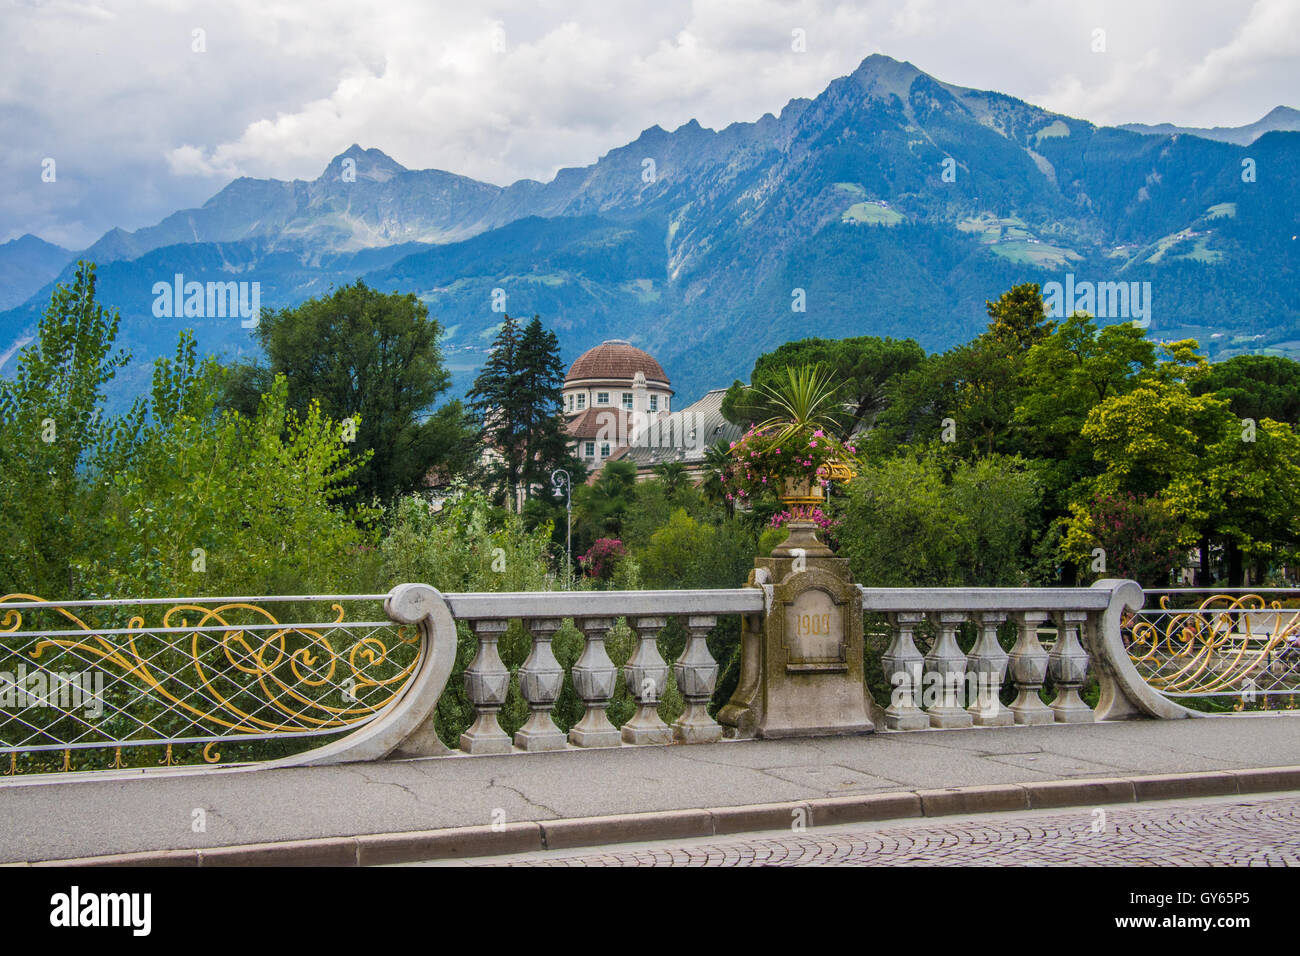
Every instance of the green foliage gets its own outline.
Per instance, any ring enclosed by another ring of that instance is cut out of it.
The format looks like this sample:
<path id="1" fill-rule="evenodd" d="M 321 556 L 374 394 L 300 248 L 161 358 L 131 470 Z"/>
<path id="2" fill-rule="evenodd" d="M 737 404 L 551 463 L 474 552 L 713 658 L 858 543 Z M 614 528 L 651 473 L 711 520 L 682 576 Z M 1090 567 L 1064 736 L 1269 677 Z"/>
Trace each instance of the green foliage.
<path id="1" fill-rule="evenodd" d="M 1036 479 L 1021 459 L 994 455 L 971 462 L 947 460 L 936 451 L 902 455 L 868 464 L 849 487 L 849 499 L 839 532 L 842 548 L 858 581 L 868 586 L 999 586 L 1023 583 L 1026 570 L 1023 554 L 1032 529 L 1040 492 Z"/>
<path id="2" fill-rule="evenodd" d="M 129 440 L 129 428 L 121 433 L 105 420 L 102 406 L 105 387 L 130 357 L 123 351 L 113 351 L 120 319 L 97 303 L 95 265 L 79 261 L 71 285 L 58 285 L 38 327 L 36 341 L 21 351 L 14 380 L 0 382 L 0 513 L 5 516 L 7 542 L 0 559 L 0 593 L 19 591 L 52 598 L 77 594 L 72 566 L 88 545 L 88 533 L 98 509 L 97 487 L 84 481 L 86 471 L 103 464 L 118 443 Z M 138 421 L 138 407 L 130 420 Z"/>
<path id="3" fill-rule="evenodd" d="M 750 378 L 750 387 L 734 382 L 724 398 L 721 412 L 733 423 L 750 425 L 782 414 L 779 403 L 772 399 L 772 390 L 789 377 L 786 369 L 807 366 L 822 366 L 836 386 L 836 398 L 848 407 L 837 410 L 836 421 L 840 436 L 845 439 L 860 426 L 869 425 L 884 406 L 888 387 L 901 375 L 917 367 L 924 359 L 924 352 L 915 341 L 861 336 L 839 340 L 810 338 L 786 343 L 758 358 Z"/>
<path id="4" fill-rule="evenodd" d="M 1055 323 L 1045 318 L 1044 305 L 1038 284 L 1028 283 L 1015 286 L 1001 295 L 997 302 L 985 302 L 990 321 L 988 331 L 992 338 L 1012 345 L 1021 350 L 1027 349 L 1054 331 Z"/>
<path id="5" fill-rule="evenodd" d="M 623 523 L 636 499 L 636 464 L 627 460 L 608 461 L 593 482 L 575 488 L 573 496 L 574 504 L 574 554 L 584 552 L 599 537 L 621 538 Z"/>
<path id="6" fill-rule="evenodd" d="M 294 307 L 264 314 L 255 333 L 267 354 L 267 366 L 239 366 L 232 371 L 225 402 L 250 418 L 273 377 L 280 374 L 287 380 L 289 407 L 301 414 L 315 401 L 325 416 L 337 420 L 355 419 L 355 450 L 372 453 L 356 475 L 355 500 L 388 502 L 392 497 L 421 488 L 431 469 L 441 483 L 472 468 L 474 453 L 472 425 L 459 402 L 452 402 L 435 411 L 431 408 L 450 383 L 439 345 L 441 327 L 415 295 L 377 292 L 359 280 L 325 297 L 310 299 Z"/>
<path id="7" fill-rule="evenodd" d="M 1193 395 L 1212 393 L 1227 401 L 1233 414 L 1241 418 L 1251 418 L 1259 421 L 1266 418 L 1294 425 L 1300 423 L 1300 362 L 1279 356 L 1257 355 L 1240 355 L 1214 365 L 1192 387 Z"/>
<path id="8" fill-rule="evenodd" d="M 654 589 L 685 589 L 738 587 L 744 584 L 757 552 L 756 534 L 747 525 L 735 520 L 726 520 L 716 525 L 695 520 L 683 509 L 676 509 L 665 524 L 652 535 L 646 547 L 636 555 L 645 586 Z"/>
<path id="9" fill-rule="evenodd" d="M 103 388 L 124 356 L 110 356 L 118 325 L 94 300 L 93 267 L 82 266 L 72 287 L 57 290 L 36 344 L 24 354 L 16 381 L 3 387 L 0 409 L 9 451 L 0 463 L 0 492 L 22 535 L 43 528 L 40 543 L 13 542 L 3 552 L 4 588 L 49 598 L 351 591 L 358 580 L 373 576 L 374 510 L 343 506 L 361 459 L 342 439 L 343 424 L 329 420 L 314 403 L 297 412 L 288 409 L 285 380 L 277 377 L 252 418 L 216 411 L 222 375 L 212 360 L 197 363 L 194 339 L 183 332 L 174 358 L 157 361 L 150 400 L 138 402 L 127 417 L 110 423 L 103 412 Z M 40 422 L 49 417 L 57 428 L 53 441 L 40 442 Z"/>
<path id="10" fill-rule="evenodd" d="M 547 590 L 551 585 L 548 563 L 551 545 L 551 529 L 545 525 L 526 531 L 522 518 L 492 505 L 485 492 L 458 485 L 439 511 L 419 495 L 409 495 L 398 501 L 391 527 L 380 548 L 384 581 L 424 582 L 443 591 L 514 591 Z"/>
<path id="11" fill-rule="evenodd" d="M 1066 537 L 1061 546 L 1063 552 L 1081 566 L 1094 567 L 1093 549 L 1102 548 L 1104 564 L 1096 568 L 1096 577 L 1121 577 L 1133 579 L 1147 587 L 1167 587 L 1171 572 L 1179 563 L 1181 522 L 1165 502 L 1157 498 L 1123 493 L 1116 495 L 1096 494 L 1090 501 L 1072 504 Z"/>

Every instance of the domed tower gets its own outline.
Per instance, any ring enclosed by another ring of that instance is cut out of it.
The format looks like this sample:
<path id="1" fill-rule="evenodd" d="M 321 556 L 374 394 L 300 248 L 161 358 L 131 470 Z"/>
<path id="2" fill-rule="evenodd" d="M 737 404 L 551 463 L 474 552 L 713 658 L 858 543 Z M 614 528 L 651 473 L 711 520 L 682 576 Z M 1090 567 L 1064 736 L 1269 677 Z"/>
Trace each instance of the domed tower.
<path id="1" fill-rule="evenodd" d="M 562 394 L 571 442 L 576 445 L 575 454 L 595 469 L 605 460 L 615 456 L 626 443 L 630 418 L 648 423 L 669 412 L 673 393 L 667 376 L 660 365 L 651 355 L 622 339 L 606 341 L 582 354 L 572 365 L 565 379 Z"/>

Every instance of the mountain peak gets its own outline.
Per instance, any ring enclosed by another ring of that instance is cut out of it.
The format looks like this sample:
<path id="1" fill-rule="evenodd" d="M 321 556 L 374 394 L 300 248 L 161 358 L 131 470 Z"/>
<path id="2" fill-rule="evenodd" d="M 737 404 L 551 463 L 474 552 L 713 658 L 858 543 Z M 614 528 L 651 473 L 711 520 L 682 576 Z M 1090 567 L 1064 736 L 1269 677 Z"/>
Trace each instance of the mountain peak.
<path id="1" fill-rule="evenodd" d="M 864 59 L 848 79 L 858 85 L 870 96 L 884 98 L 894 95 L 905 101 L 912 84 L 916 78 L 927 75 L 908 61 L 899 61 L 883 54 L 872 54 Z"/>
<path id="2" fill-rule="evenodd" d="M 366 149 L 355 143 L 331 160 L 320 179 L 336 178 L 341 174 L 345 161 L 350 161 L 354 169 L 357 179 L 379 182 L 387 181 L 397 174 L 408 171 L 405 167 L 377 148 Z"/>

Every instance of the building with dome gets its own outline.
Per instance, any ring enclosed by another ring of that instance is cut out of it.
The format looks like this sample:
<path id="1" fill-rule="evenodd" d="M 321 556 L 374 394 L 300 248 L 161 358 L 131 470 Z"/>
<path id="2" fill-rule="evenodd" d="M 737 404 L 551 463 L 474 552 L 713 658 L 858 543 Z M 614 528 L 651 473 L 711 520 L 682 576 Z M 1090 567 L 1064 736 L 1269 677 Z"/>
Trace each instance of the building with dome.
<path id="1" fill-rule="evenodd" d="M 621 339 L 612 339 L 586 351 L 573 363 L 566 376 L 562 391 L 562 398 L 567 430 L 574 455 L 586 463 L 590 471 L 598 471 L 606 461 L 622 456 L 651 423 L 670 413 L 673 393 L 669 379 L 658 362 L 646 352 Z"/>

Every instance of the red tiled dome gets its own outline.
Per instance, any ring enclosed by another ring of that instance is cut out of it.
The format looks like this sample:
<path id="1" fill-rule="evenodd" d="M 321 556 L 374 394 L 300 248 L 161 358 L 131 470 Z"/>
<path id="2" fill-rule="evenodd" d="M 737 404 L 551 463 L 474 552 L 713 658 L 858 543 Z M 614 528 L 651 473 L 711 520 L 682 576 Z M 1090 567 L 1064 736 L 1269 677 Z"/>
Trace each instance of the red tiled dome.
<path id="1" fill-rule="evenodd" d="M 565 382 L 583 379 L 601 379 L 632 380 L 638 371 L 643 373 L 648 382 L 655 381 L 668 384 L 669 380 L 660 365 L 651 355 L 623 340 L 608 340 L 582 354 L 572 365 L 566 377 Z"/>

